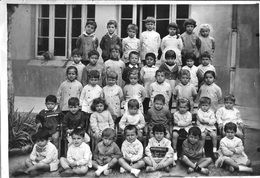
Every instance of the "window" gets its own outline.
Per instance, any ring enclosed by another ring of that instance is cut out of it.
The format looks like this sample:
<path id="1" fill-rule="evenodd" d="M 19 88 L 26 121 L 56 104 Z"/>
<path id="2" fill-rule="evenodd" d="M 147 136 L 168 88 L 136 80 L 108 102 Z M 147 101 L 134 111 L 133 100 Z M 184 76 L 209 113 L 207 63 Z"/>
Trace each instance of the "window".
<path id="1" fill-rule="evenodd" d="M 53 52 L 54 56 L 57 58 L 65 59 L 70 56 L 71 52 L 75 47 L 77 38 L 83 31 L 85 26 L 86 20 L 95 20 L 95 5 L 38 5 L 37 8 L 37 16 L 36 29 L 38 29 L 36 32 L 36 55 L 37 57 L 41 55 L 46 51 Z"/>
<path id="2" fill-rule="evenodd" d="M 176 5 L 176 23 L 178 24 L 180 31 L 181 35 L 185 30 L 183 26 L 184 21 L 188 18 L 189 18 L 189 5 Z"/>

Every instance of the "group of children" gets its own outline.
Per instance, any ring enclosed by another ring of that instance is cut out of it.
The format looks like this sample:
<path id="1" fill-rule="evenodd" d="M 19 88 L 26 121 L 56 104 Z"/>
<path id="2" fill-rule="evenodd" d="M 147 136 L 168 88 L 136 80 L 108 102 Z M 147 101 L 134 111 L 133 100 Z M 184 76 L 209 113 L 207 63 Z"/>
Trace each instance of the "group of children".
<path id="1" fill-rule="evenodd" d="M 100 43 L 104 65 L 98 64 L 99 54 L 96 50 L 98 45 L 98 40 L 94 33 L 97 27 L 93 20 L 86 23 L 85 31 L 77 40 L 77 47 L 72 53 L 73 64 L 66 69 L 67 80 L 61 83 L 56 96 L 50 94 L 45 100 L 46 108 L 36 117 L 37 131 L 35 138 L 36 143 L 30 158 L 26 160 L 27 170 L 17 171 L 16 174 L 25 174 L 38 175 L 37 169 L 45 169 L 51 171 L 57 170 L 59 162 L 62 168 L 60 172 L 62 176 L 71 176 L 75 174 L 86 174 L 89 168 L 93 166 L 96 170 L 95 174 L 99 176 L 103 174 L 108 175 L 117 163 L 121 166 L 120 173 L 129 172 L 138 177 L 141 168 L 146 167 L 147 172 L 159 170 L 169 171 L 169 166 L 175 166 L 177 159 L 177 143 L 180 136 L 187 138 L 183 143 L 179 160 L 188 166 L 188 174 L 194 171 L 209 174 L 208 166 L 214 161 L 210 158 L 205 157 L 204 145 L 206 136 L 209 135 L 212 139 L 214 153 L 217 157 L 216 166 L 226 165 L 231 172 L 235 170 L 251 172 L 250 162 L 244 152 L 243 144 L 241 140 L 243 136 L 243 123 L 239 111 L 234 108 L 235 97 L 231 94 L 224 97 L 224 107 L 217 108 L 222 96 L 221 88 L 215 84 L 216 70 L 211 63 L 215 48 L 215 40 L 209 36 L 210 26 L 206 24 L 202 24 L 199 37 L 192 31 L 196 26 L 196 20 L 188 19 L 183 23 L 186 30 L 182 35 L 177 34 L 179 30 L 177 23 L 170 23 L 168 27 L 169 34 L 161 40 L 159 34 L 154 31 L 155 21 L 153 17 L 147 17 L 145 24 L 147 30 L 140 35 L 140 40 L 136 38 L 137 26 L 131 23 L 127 29 L 128 37 L 121 40 L 115 33 L 117 22 L 111 19 L 107 24 L 108 33 L 102 39 Z M 63 131 L 67 134 L 68 146 L 67 157 L 58 159 L 57 151 L 60 131 L 57 129 L 62 126 Z M 120 150 L 115 141 L 117 137 L 116 124 L 123 133 L 125 139 Z M 224 137 L 220 142 L 220 146 L 217 151 L 217 130 L 218 128 Z M 156 63 L 159 47 L 162 51 L 161 64 L 157 68 Z M 172 114 L 171 107 L 175 99 L 178 110 Z M 194 112 L 194 101 L 199 98 L 198 112 Z M 141 142 L 145 142 L 144 133 L 149 139 L 148 145 L 144 148 Z M 91 150 L 87 143 L 91 140 L 94 142 L 95 147 Z M 48 141 L 48 136 L 52 137 L 52 143 Z M 194 115 L 197 121 L 194 126 Z M 121 113 L 121 106 L 125 108 Z"/>

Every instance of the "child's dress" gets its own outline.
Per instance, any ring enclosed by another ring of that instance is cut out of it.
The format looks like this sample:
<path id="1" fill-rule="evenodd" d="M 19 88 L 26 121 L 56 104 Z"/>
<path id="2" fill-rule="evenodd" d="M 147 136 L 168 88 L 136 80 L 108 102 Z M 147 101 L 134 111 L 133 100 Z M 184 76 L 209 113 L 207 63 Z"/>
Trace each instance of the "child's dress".
<path id="1" fill-rule="evenodd" d="M 36 143 L 34 146 L 32 151 L 30 155 L 30 160 L 32 160 L 33 165 L 40 163 L 42 163 L 49 164 L 50 168 L 50 172 L 55 171 L 58 169 L 59 162 L 58 155 L 58 151 L 56 147 L 49 141 L 45 147 L 39 147 Z M 44 157 L 44 159 L 38 162 L 37 163 L 35 159 L 36 159 L 37 155 L 38 156 Z"/>
<path id="2" fill-rule="evenodd" d="M 200 35 L 199 34 L 199 38 L 201 42 L 201 46 L 200 51 L 201 54 L 206 51 L 208 51 L 209 52 L 211 56 L 211 60 L 215 59 L 214 58 L 215 43 L 215 39 L 214 38 L 210 36 L 204 37 Z"/>
<path id="3" fill-rule="evenodd" d="M 191 68 L 186 65 L 187 66 L 182 67 L 182 69 L 185 69 L 189 71 L 190 73 L 190 83 L 194 85 L 197 91 L 198 87 L 198 79 L 197 75 L 198 71 L 198 67 L 194 65 L 191 67 Z"/>
<path id="4" fill-rule="evenodd" d="M 113 71 L 117 73 L 118 74 L 117 85 L 121 87 L 122 89 L 124 85 L 124 83 L 122 77 L 123 69 L 124 71 L 125 66 L 124 62 L 121 60 L 112 60 L 111 59 L 107 60 L 104 64 L 105 68 L 105 74 L 110 73 L 108 72 Z"/>
<path id="5" fill-rule="evenodd" d="M 134 37 L 135 38 L 125 37 L 127 38 L 123 38 L 122 42 L 123 58 L 124 63 L 129 63 L 129 55 L 131 51 L 135 51 L 139 52 L 140 50 L 140 40 L 138 38 Z"/>
<path id="6" fill-rule="evenodd" d="M 122 47 L 122 45 L 120 37 L 114 33 L 115 34 L 109 35 L 107 32 L 102 38 L 100 42 L 100 47 L 102 50 L 102 57 L 104 61 L 104 62 L 108 60 L 110 57 L 110 50 L 109 52 L 111 45 L 116 45 L 116 44 L 120 46 L 121 49 Z"/>
<path id="7" fill-rule="evenodd" d="M 188 52 L 193 52 L 196 56 L 196 58 L 199 58 L 200 56 L 199 50 L 201 46 L 201 42 L 198 36 L 199 35 L 196 35 L 193 31 L 192 34 L 187 34 L 189 33 L 185 32 L 181 35 L 181 38 L 183 42 L 183 48 L 182 52 L 184 57 Z"/>
<path id="8" fill-rule="evenodd" d="M 223 107 L 219 108 L 216 112 L 217 123 L 219 124 L 223 124 L 223 127 L 226 123 L 231 122 L 237 124 L 235 125 L 240 125 L 238 124 L 243 123 L 241 116 L 240 111 L 233 107 L 233 109 L 226 109 L 224 105 Z"/>
<path id="9" fill-rule="evenodd" d="M 174 125 L 173 130 L 177 130 L 179 131 L 181 129 L 185 129 L 185 130 L 188 134 L 188 130 L 192 127 L 192 115 L 188 110 L 186 113 L 182 114 L 178 111 L 174 113 L 174 123 L 179 125 Z"/>
<path id="10" fill-rule="evenodd" d="M 153 82 L 150 86 L 149 92 L 150 98 L 150 106 L 154 105 L 153 104 L 154 97 L 158 94 L 162 94 L 165 98 L 165 104 L 168 108 L 170 97 L 171 99 L 172 92 L 171 85 L 165 81 L 164 82 L 160 84 L 157 82 Z"/>
<path id="11" fill-rule="evenodd" d="M 137 139 L 135 141 L 131 143 L 126 140 L 123 142 L 121 150 L 124 158 L 130 158 L 132 163 L 135 162 L 136 162 L 142 159 L 143 157 L 143 146 L 141 142 Z"/>
<path id="12" fill-rule="evenodd" d="M 109 107 L 108 108 L 109 112 L 110 110 L 111 115 L 117 115 L 115 116 L 120 117 L 121 115 L 121 100 L 119 99 L 123 98 L 123 92 L 121 87 L 115 84 L 116 85 L 111 86 L 107 85 L 103 88 L 103 95 Z"/>
<path id="13" fill-rule="evenodd" d="M 77 80 L 82 83 L 82 74 L 83 70 L 85 67 L 85 65 L 80 62 L 77 64 L 73 61 L 72 63 L 67 65 L 68 66 L 75 66 L 77 69 L 78 73 Z"/>
<path id="14" fill-rule="evenodd" d="M 201 131 L 202 132 L 206 131 L 205 130 L 205 129 L 209 131 L 213 131 L 214 130 L 215 132 L 216 128 L 214 124 L 216 123 L 216 120 L 215 114 L 210 108 L 209 110 L 205 112 L 200 109 L 197 112 L 197 124 Z M 210 124 L 204 124 L 201 122 L 207 122 Z"/>
<path id="15" fill-rule="evenodd" d="M 145 122 L 143 114 L 139 111 L 138 112 L 138 113 L 134 115 L 130 115 L 130 113 L 129 112 L 125 112 L 120 121 L 119 124 L 120 129 L 124 130 L 127 125 L 134 125 L 136 126 L 138 130 L 142 130 L 145 126 Z"/>
<path id="16" fill-rule="evenodd" d="M 176 61 L 177 65 L 182 65 L 181 55 L 181 51 L 183 47 L 183 43 L 180 37 L 179 36 L 179 39 L 177 35 L 171 36 L 172 35 L 168 35 L 166 36 L 162 39 L 161 48 L 162 51 L 161 62 L 166 62 L 165 55 L 165 53 L 169 50 L 173 50 L 176 54 Z"/>
<path id="17" fill-rule="evenodd" d="M 82 83 L 83 87 L 87 85 L 89 80 L 88 76 L 90 71 L 95 70 L 99 71 L 100 76 L 99 77 L 98 84 L 101 88 L 103 85 L 103 81 L 105 77 L 104 72 L 104 66 L 97 63 L 95 66 L 89 64 L 86 66 L 85 67 L 82 72 Z"/>

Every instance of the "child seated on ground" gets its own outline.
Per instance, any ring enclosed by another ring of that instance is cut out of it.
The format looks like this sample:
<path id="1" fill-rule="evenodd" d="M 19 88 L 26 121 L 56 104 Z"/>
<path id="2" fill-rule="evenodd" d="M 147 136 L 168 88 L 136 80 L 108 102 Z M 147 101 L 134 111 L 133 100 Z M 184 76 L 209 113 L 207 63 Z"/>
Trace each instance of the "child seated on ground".
<path id="1" fill-rule="evenodd" d="M 106 128 L 102 133 L 102 141 L 98 143 L 93 153 L 93 159 L 92 163 L 94 168 L 98 170 L 94 171 L 96 176 L 100 176 L 103 171 L 104 176 L 105 175 L 109 175 L 110 172 L 112 172 L 112 168 L 117 164 L 119 158 L 122 157 L 121 151 L 120 150 L 118 146 L 114 141 L 116 137 L 116 132 L 115 130 L 110 128 Z"/>
<path id="2" fill-rule="evenodd" d="M 85 125 L 86 121 L 86 114 L 80 110 L 79 105 L 79 99 L 76 97 L 71 97 L 68 101 L 69 111 L 64 117 L 63 124 L 63 128 L 67 135 L 68 144 L 68 148 L 71 144 L 72 145 L 73 142 L 71 134 L 75 128 L 80 128 L 86 131 L 86 129 L 89 127 Z M 84 142 L 87 143 L 91 140 L 90 139 L 89 135 L 85 132 L 84 137 Z"/>
<path id="3" fill-rule="evenodd" d="M 84 139 L 85 134 L 85 130 L 80 128 L 76 128 L 71 132 L 73 144 L 68 148 L 67 154 L 67 158 L 62 157 L 60 158 L 60 162 L 62 169 L 59 174 L 63 177 L 69 177 L 74 175 L 75 174 L 79 175 L 83 175 L 87 173 L 88 169 L 92 167 L 92 154 L 89 146 L 85 143 L 84 144 L 85 137 Z"/>
<path id="4" fill-rule="evenodd" d="M 58 148 L 59 143 L 58 142 L 59 135 L 59 131 L 57 130 L 58 126 L 61 122 L 64 116 L 59 108 L 57 104 L 57 100 L 56 96 L 52 95 L 48 95 L 45 100 L 45 102 L 46 108 L 39 113 L 36 117 L 36 121 L 35 119 L 36 125 L 36 130 L 42 129 L 46 130 L 49 134 L 51 138 L 53 144 Z"/>
<path id="5" fill-rule="evenodd" d="M 131 124 L 136 126 L 138 130 L 138 139 L 141 140 L 143 139 L 143 129 L 145 126 L 145 122 L 143 114 L 140 112 L 139 107 L 139 103 L 137 99 L 130 99 L 127 104 L 128 105 L 128 109 L 124 114 L 121 119 L 119 123 L 119 128 L 122 130 L 124 130 L 126 126 Z"/>
<path id="6" fill-rule="evenodd" d="M 213 147 L 213 153 L 216 153 L 217 151 L 217 134 L 215 125 L 216 121 L 215 114 L 210 108 L 211 104 L 211 99 L 207 97 L 201 97 L 199 101 L 199 109 L 196 116 L 197 118 L 197 124 L 201 131 L 201 141 L 203 148 L 204 148 L 206 136 L 209 135 L 211 136 Z"/>
<path id="7" fill-rule="evenodd" d="M 121 150 L 122 151 L 123 157 L 119 159 L 120 169 L 120 173 L 124 173 L 124 172 L 128 171 L 137 177 L 138 177 L 140 172 L 140 168 L 144 167 L 146 165 L 145 164 L 142 158 L 143 158 L 143 146 L 141 142 L 137 139 L 138 133 L 138 129 L 133 125 L 127 125 L 124 130 L 124 136 L 126 140 L 123 142 Z"/>
<path id="8" fill-rule="evenodd" d="M 165 128 L 162 124 L 158 124 L 153 127 L 153 131 L 154 137 L 150 138 L 147 146 L 145 150 L 146 157 L 144 157 L 144 161 L 147 165 L 146 170 L 146 172 L 151 172 L 164 169 L 165 171 L 169 172 L 169 167 L 172 163 L 173 166 L 177 165 L 173 159 L 173 150 L 171 146 L 171 141 L 165 138 L 166 133 L 166 129 Z"/>
<path id="9" fill-rule="evenodd" d="M 243 137 L 243 129 L 244 125 L 241 116 L 240 111 L 235 108 L 234 109 L 235 101 L 236 100 L 234 96 L 235 95 L 229 94 L 228 95 L 224 97 L 224 105 L 226 105 L 222 107 L 217 110 L 216 115 L 218 126 L 222 134 L 226 134 L 223 131 L 223 129 L 226 123 L 231 122 L 232 122 L 236 124 L 238 128 L 237 129 L 236 135 L 240 138 L 242 139 Z"/>
<path id="10" fill-rule="evenodd" d="M 165 97 L 161 94 L 157 94 L 154 98 L 153 105 L 148 111 L 146 115 L 146 120 L 148 123 L 148 128 L 150 137 L 152 137 L 154 136 L 152 130 L 153 127 L 158 124 L 163 124 L 166 129 L 166 133 L 165 138 L 169 139 L 170 141 L 171 137 L 171 128 L 173 121 L 173 117 L 168 107 L 165 107 Z"/>
<path id="11" fill-rule="evenodd" d="M 35 140 L 35 144 L 29 158 L 26 159 L 25 164 L 27 166 L 27 170 L 19 169 L 13 173 L 13 176 L 26 175 L 36 176 L 39 174 L 37 170 L 52 171 L 50 172 L 55 171 L 58 169 L 59 160 L 58 159 L 58 152 L 56 147 L 48 140 L 49 136 L 50 136 L 48 131 L 46 130 L 39 130 L 37 133 L 32 136 L 32 139 Z"/>
<path id="12" fill-rule="evenodd" d="M 216 167 L 221 167 L 223 163 L 225 164 L 230 172 L 234 172 L 235 170 L 241 172 L 246 172 L 253 173 L 253 169 L 250 167 L 251 163 L 244 151 L 244 149 L 243 144 L 241 139 L 237 137 L 235 137 L 235 135 L 237 131 L 237 126 L 236 124 L 232 122 L 228 122 L 224 127 L 225 133 L 226 131 L 226 135 L 225 137 L 221 139 L 220 144 L 219 153 L 220 157 L 218 159 L 215 163 Z"/>
<path id="13" fill-rule="evenodd" d="M 188 169 L 188 173 L 195 172 L 193 171 L 199 172 L 203 174 L 208 175 L 209 173 L 209 171 L 207 167 L 212 163 L 212 159 L 209 157 L 205 157 L 205 152 L 204 154 L 203 148 L 204 148 L 200 140 L 201 134 L 201 132 L 199 128 L 197 127 L 191 127 L 188 132 L 188 138 L 185 140 L 184 141 L 182 147 L 182 154 L 179 160 L 189 167 Z"/>

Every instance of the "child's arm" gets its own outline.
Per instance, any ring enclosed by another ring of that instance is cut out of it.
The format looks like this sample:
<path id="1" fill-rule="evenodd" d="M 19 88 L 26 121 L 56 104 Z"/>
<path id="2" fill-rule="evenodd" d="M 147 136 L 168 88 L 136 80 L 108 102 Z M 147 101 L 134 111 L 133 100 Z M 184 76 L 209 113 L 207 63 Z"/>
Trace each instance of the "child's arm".
<path id="1" fill-rule="evenodd" d="M 137 153 L 136 155 L 132 155 L 131 159 L 130 157 L 131 162 L 134 162 L 139 160 L 142 159 L 143 155 L 143 147 L 142 143 L 139 142 L 138 146 L 136 147 Z"/>
<path id="2" fill-rule="evenodd" d="M 79 166 L 83 166 L 89 163 L 89 160 L 90 162 L 92 158 L 92 154 L 89 146 L 87 144 L 84 151 L 84 155 L 83 158 L 77 161 L 76 160 L 76 165 Z"/>
<path id="3" fill-rule="evenodd" d="M 196 42 L 196 46 L 198 50 L 201 48 L 201 41 L 199 37 L 197 37 Z"/>
<path id="4" fill-rule="evenodd" d="M 62 83 L 59 87 L 58 91 L 57 92 L 57 103 L 60 105 L 63 91 L 63 87 Z"/>
<path id="5" fill-rule="evenodd" d="M 209 125 L 214 125 L 216 122 L 216 118 L 214 113 L 213 111 L 209 118 L 209 123 L 208 121 Z"/>
<path id="6" fill-rule="evenodd" d="M 216 118 L 218 125 L 219 128 L 222 128 L 223 126 L 223 119 L 222 121 L 223 112 L 222 108 L 219 108 L 216 112 Z"/>
<path id="7" fill-rule="evenodd" d="M 223 140 L 225 138 L 221 139 L 220 144 L 220 148 L 224 156 L 232 156 L 233 154 L 233 153 L 227 146 Z"/>
<path id="8" fill-rule="evenodd" d="M 124 130 L 124 129 L 126 126 L 127 117 L 126 114 L 124 114 L 121 119 L 119 123 L 119 128 L 123 130 Z"/>
<path id="9" fill-rule="evenodd" d="M 46 164 L 50 164 L 53 160 L 55 158 L 55 154 L 56 156 L 58 152 L 57 153 L 57 149 L 54 145 L 54 147 L 47 147 L 46 151 L 47 153 L 46 152 L 46 157 L 39 162 L 42 162 Z"/>
<path id="10" fill-rule="evenodd" d="M 84 124 L 86 123 L 86 119 L 84 114 L 81 110 L 81 117 L 79 125 L 80 128 L 84 128 L 84 126 L 87 130 L 88 128 L 87 129 L 88 125 Z"/>
<path id="11" fill-rule="evenodd" d="M 139 122 L 137 126 L 135 126 L 139 129 L 143 129 L 145 126 L 145 122 L 143 114 L 140 113 L 139 115 L 140 119 L 139 117 Z"/>
<path id="12" fill-rule="evenodd" d="M 124 54 L 126 50 L 126 43 L 124 38 L 122 41 L 122 53 Z"/>
<path id="13" fill-rule="evenodd" d="M 240 111 L 237 110 L 236 116 L 237 120 L 237 124 L 243 129 L 244 126 L 243 121 L 241 117 Z"/>
<path id="14" fill-rule="evenodd" d="M 81 49 L 82 41 L 81 42 L 81 37 L 80 35 L 77 39 L 76 44 L 76 48 Z"/>
<path id="15" fill-rule="evenodd" d="M 96 36 L 93 44 L 94 44 L 94 49 L 97 50 L 99 42 L 98 38 Z"/>
<path id="16" fill-rule="evenodd" d="M 183 118 L 179 119 L 178 126 L 185 127 L 191 125 L 192 120 L 192 116 L 190 112 L 188 111 L 190 113 L 187 113 L 187 116 L 184 121 Z"/>
<path id="17" fill-rule="evenodd" d="M 121 103 L 124 99 L 124 94 L 122 88 L 120 86 L 119 91 L 119 95 L 120 101 Z"/>
<path id="18" fill-rule="evenodd" d="M 176 86 L 173 90 L 173 94 L 174 100 L 178 101 L 176 100 L 178 100 L 178 95 L 179 91 L 178 90 L 178 86 Z"/>
<path id="19" fill-rule="evenodd" d="M 141 95 L 142 102 L 143 102 L 146 96 L 146 92 L 145 88 L 141 85 L 140 84 L 141 88 L 140 86 L 141 92 L 142 97 Z"/>
<path id="20" fill-rule="evenodd" d="M 112 155 L 110 156 L 113 158 L 117 158 L 118 159 L 122 157 L 122 154 L 117 144 L 115 142 L 114 145 L 115 143 L 114 150 L 114 151 Z"/>
<path id="21" fill-rule="evenodd" d="M 237 144 L 235 148 L 234 146 L 234 153 L 239 154 L 241 154 L 244 150 L 244 148 L 243 143 L 241 139 L 239 139 L 238 144 Z"/>
<path id="22" fill-rule="evenodd" d="M 143 84 L 144 82 L 144 77 L 145 73 L 144 68 L 143 66 L 140 71 L 140 79 L 142 82 Z"/>
<path id="23" fill-rule="evenodd" d="M 149 158 L 153 164 L 153 167 L 157 167 L 157 164 L 152 156 L 152 154 L 150 150 L 150 149 L 152 145 L 151 140 L 149 140 L 147 147 L 145 149 L 145 153 Z"/>
<path id="24" fill-rule="evenodd" d="M 183 43 L 181 38 L 178 38 L 178 49 L 181 51 L 183 48 Z"/>
<path id="25" fill-rule="evenodd" d="M 85 98 L 86 92 L 87 91 L 83 88 L 81 92 L 80 99 L 80 106 L 82 107 L 83 102 Z"/>
<path id="26" fill-rule="evenodd" d="M 82 76 L 82 80 L 81 80 L 83 87 L 87 85 L 88 81 L 87 76 L 87 69 L 85 66 L 83 69 Z"/>
<path id="27" fill-rule="evenodd" d="M 151 111 L 150 109 L 149 109 L 146 114 L 145 116 L 145 120 L 149 125 L 150 121 L 151 116 L 152 118 Z"/>
<path id="28" fill-rule="evenodd" d="M 165 147 L 169 148 L 168 149 L 168 150 L 164 158 L 158 163 L 158 167 L 163 167 L 163 164 L 167 159 L 172 157 L 174 152 L 172 146 L 171 147 L 171 142 L 167 140 Z"/>
<path id="29" fill-rule="evenodd" d="M 116 128 L 114 126 L 114 122 L 111 114 L 108 110 L 107 114 L 108 112 L 108 117 L 109 127 L 113 129 Z"/>
<path id="30" fill-rule="evenodd" d="M 35 144 L 32 151 L 30 155 L 30 160 L 35 161 L 37 156 L 36 148 L 37 144 Z"/>
<path id="31" fill-rule="evenodd" d="M 202 112 L 200 109 L 197 111 L 197 113 L 196 117 L 198 121 L 202 124 L 208 124 L 207 119 L 203 117 Z"/>
<path id="32" fill-rule="evenodd" d="M 129 68 L 127 67 L 123 69 L 122 78 L 126 83 L 128 79 L 128 77 L 127 77 L 129 70 Z"/>
<path id="33" fill-rule="evenodd" d="M 100 47 L 102 50 L 102 52 L 105 48 L 105 37 L 103 36 L 100 42 Z"/>
<path id="34" fill-rule="evenodd" d="M 221 100 L 222 96 L 222 92 L 220 87 L 218 87 L 217 90 L 217 94 L 218 102 Z"/>
<path id="35" fill-rule="evenodd" d="M 174 123 L 173 118 L 173 116 L 171 112 L 169 111 L 171 110 L 167 110 L 166 117 L 168 119 L 168 123 L 170 127 L 169 130 L 170 128 L 170 132 L 171 134 L 172 127 Z"/>
<path id="36" fill-rule="evenodd" d="M 96 113 L 94 112 L 95 113 L 91 114 L 90 119 L 90 124 L 91 128 L 94 133 L 99 133 L 100 131 L 99 126 L 98 128 L 97 118 L 98 120 L 97 116 L 98 117 Z"/>
<path id="37" fill-rule="evenodd" d="M 164 50 L 166 47 L 165 40 L 166 42 L 165 38 L 163 38 L 161 44 L 161 51 L 165 51 Z"/>

